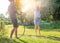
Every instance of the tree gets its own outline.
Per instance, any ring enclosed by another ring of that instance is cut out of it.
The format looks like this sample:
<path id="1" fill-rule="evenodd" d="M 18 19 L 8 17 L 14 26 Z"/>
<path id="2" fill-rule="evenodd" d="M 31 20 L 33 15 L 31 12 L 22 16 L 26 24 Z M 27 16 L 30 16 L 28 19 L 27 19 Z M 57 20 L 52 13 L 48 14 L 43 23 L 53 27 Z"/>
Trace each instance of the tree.
<path id="1" fill-rule="evenodd" d="M 60 20 L 60 0 L 55 0 L 53 5 L 54 9 L 54 15 L 53 13 L 54 20 Z"/>
<path id="2" fill-rule="evenodd" d="M 5 18 L 3 14 L 0 14 L 0 33 L 1 39 L 5 34 L 5 27 L 4 20 Z"/>

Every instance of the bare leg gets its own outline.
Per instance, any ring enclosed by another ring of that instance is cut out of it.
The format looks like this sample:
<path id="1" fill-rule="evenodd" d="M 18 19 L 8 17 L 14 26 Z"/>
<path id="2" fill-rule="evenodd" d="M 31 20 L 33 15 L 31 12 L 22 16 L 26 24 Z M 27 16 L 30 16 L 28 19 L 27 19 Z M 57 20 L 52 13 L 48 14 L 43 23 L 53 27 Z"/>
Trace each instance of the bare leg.
<path id="1" fill-rule="evenodd" d="M 17 35 L 17 27 L 15 30 L 15 37 L 18 38 Z"/>
<path id="2" fill-rule="evenodd" d="M 11 40 L 12 38 L 12 36 L 15 30 L 15 27 L 14 27 L 11 32 L 10 37 Z"/>
<path id="3" fill-rule="evenodd" d="M 38 32 L 40 36 L 40 25 L 38 25 Z"/>
<path id="4" fill-rule="evenodd" d="M 35 31 L 37 37 L 37 25 L 35 23 Z"/>

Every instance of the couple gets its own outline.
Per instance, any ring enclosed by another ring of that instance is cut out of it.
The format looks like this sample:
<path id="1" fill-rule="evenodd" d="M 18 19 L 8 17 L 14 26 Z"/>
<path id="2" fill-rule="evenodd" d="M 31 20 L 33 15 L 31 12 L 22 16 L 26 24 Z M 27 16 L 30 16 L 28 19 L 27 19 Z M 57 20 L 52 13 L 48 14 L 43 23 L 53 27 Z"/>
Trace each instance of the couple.
<path id="1" fill-rule="evenodd" d="M 18 26 L 16 15 L 17 14 L 22 15 L 18 13 L 16 8 L 14 4 L 14 0 L 9 0 L 10 4 L 8 8 L 9 15 L 13 25 L 13 28 L 10 35 L 10 40 L 12 40 L 12 36 L 15 31 L 15 36 L 18 40 L 17 32 L 17 29 L 19 25 Z M 35 32 L 37 32 L 36 29 L 38 26 L 38 31 L 40 35 L 40 13 L 39 8 L 38 6 L 34 14 L 34 22 L 35 28 Z"/>

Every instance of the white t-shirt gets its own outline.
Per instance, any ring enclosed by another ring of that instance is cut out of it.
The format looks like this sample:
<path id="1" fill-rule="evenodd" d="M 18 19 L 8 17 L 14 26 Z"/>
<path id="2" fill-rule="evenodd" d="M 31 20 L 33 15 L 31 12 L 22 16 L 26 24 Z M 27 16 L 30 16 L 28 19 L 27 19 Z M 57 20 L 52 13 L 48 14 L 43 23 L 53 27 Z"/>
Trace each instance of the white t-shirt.
<path id="1" fill-rule="evenodd" d="M 40 10 L 36 10 L 34 13 L 34 19 L 40 19 L 41 17 Z"/>

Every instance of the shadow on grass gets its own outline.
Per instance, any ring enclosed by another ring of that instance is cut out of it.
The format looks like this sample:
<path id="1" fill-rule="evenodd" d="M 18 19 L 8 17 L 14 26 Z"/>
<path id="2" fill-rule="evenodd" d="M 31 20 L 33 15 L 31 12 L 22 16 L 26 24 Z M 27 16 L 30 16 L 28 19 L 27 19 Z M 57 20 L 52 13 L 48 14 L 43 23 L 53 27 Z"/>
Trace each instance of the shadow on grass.
<path id="1" fill-rule="evenodd" d="M 17 39 L 20 40 L 22 42 L 27 43 L 27 42 L 21 39 Z"/>
<path id="2" fill-rule="evenodd" d="M 60 41 L 60 37 L 52 36 L 41 36 L 31 35 L 27 35 L 27 37 L 34 38 L 39 38 L 50 39 L 58 41 Z M 25 34 L 24 36 L 26 36 Z M 21 41 L 22 41 L 22 40 L 21 39 Z"/>
<path id="3" fill-rule="evenodd" d="M 38 37 L 46 39 L 46 38 L 48 39 L 57 40 L 55 41 L 60 41 L 60 37 L 50 36 L 36 36 Z"/>
<path id="4" fill-rule="evenodd" d="M 14 40 L 10 40 L 7 38 L 0 38 L 0 43 L 23 43 L 21 42 L 26 43 L 28 43 L 26 41 L 19 39 L 19 41 Z"/>
<path id="5" fill-rule="evenodd" d="M 60 38 L 58 37 L 52 36 L 48 36 L 50 37 L 46 37 L 54 40 L 60 41 Z"/>

